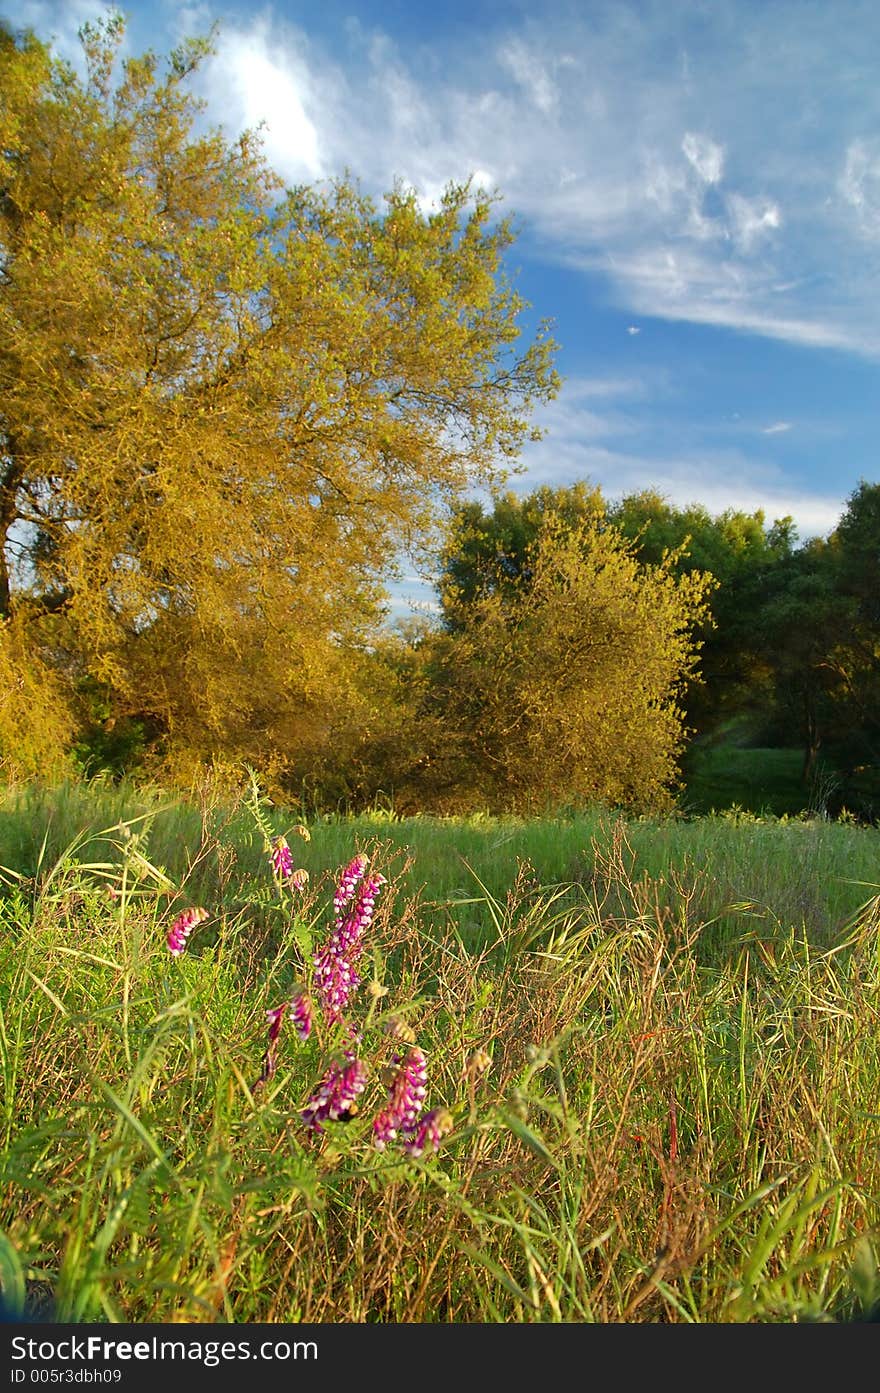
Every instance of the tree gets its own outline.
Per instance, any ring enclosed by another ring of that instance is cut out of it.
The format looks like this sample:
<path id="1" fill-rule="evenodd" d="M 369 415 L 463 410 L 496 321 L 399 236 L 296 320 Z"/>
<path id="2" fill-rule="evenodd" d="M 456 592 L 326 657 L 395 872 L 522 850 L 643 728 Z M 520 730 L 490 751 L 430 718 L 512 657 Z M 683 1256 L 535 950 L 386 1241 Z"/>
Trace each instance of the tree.
<path id="1" fill-rule="evenodd" d="M 840 605 L 849 611 L 849 623 L 839 628 L 831 656 L 838 677 L 837 728 L 837 762 L 841 777 L 840 797 L 853 811 L 858 810 L 876 821 L 880 818 L 880 484 L 861 481 L 850 497 L 836 529 L 828 543 Z"/>
<path id="2" fill-rule="evenodd" d="M 831 538 L 831 544 L 837 556 L 839 585 L 841 591 L 857 601 L 859 618 L 872 634 L 871 642 L 875 645 L 880 631 L 880 484 L 862 480 L 848 499 L 846 507 Z"/>
<path id="3" fill-rule="evenodd" d="M 689 721 L 699 732 L 710 732 L 732 716 L 746 712 L 759 720 L 766 697 L 765 669 L 755 650 L 755 635 L 766 600 L 769 575 L 780 562 L 793 555 L 797 534 L 792 517 L 784 517 L 767 526 L 764 513 L 728 509 L 714 516 L 699 503 L 678 507 L 650 489 L 626 496 L 608 509 L 608 520 L 634 543 L 639 558 L 655 565 L 669 552 L 677 552 L 677 572 L 700 571 L 710 573 L 719 582 L 712 594 L 708 618 L 702 630 L 701 680 L 684 695 Z"/>
<path id="4" fill-rule="evenodd" d="M 413 193 L 397 186 L 379 208 L 349 182 L 283 191 L 250 133 L 231 143 L 218 131 L 202 132 L 187 80 L 209 50 L 206 42 L 188 43 L 171 55 L 164 73 L 152 53 L 119 64 L 121 20 L 82 30 L 87 76 L 82 80 L 31 34 L 0 32 L 0 643 L 26 660 L 49 664 L 67 703 L 99 688 L 112 720 L 140 719 L 179 754 L 277 757 L 324 726 L 328 704 L 346 698 L 346 645 L 364 642 L 400 546 L 425 541 L 441 507 L 470 483 L 494 479 L 528 434 L 531 408 L 556 392 L 552 342 L 543 328 L 523 353 L 515 350 L 522 302 L 504 277 L 503 258 L 513 239 L 509 222 L 494 220 L 494 201 L 464 185 L 449 186 L 435 211 L 423 214 Z"/>
<path id="5" fill-rule="evenodd" d="M 469 500 L 455 505 L 440 556 L 439 595 L 445 625 L 452 630 L 458 626 L 458 614 L 466 615 L 474 601 L 496 592 L 512 592 L 520 583 L 529 581 L 530 551 L 551 515 L 568 527 L 576 528 L 582 523 L 602 520 L 606 507 L 599 488 L 581 481 L 569 486 L 557 488 L 541 487 L 522 498 L 511 492 L 494 492 L 491 513 L 479 501 Z"/>
<path id="6" fill-rule="evenodd" d="M 495 493 L 491 513 L 476 501 L 455 508 L 451 535 L 442 555 L 440 593 L 445 625 L 456 628 L 458 608 L 479 595 L 506 588 L 523 578 L 528 552 L 548 514 L 555 513 L 569 527 L 591 519 L 601 528 L 611 528 L 628 540 L 635 556 L 645 565 L 660 566 L 667 557 L 675 574 L 708 573 L 716 579 L 699 633 L 701 644 L 700 677 L 681 694 L 689 724 L 701 731 L 711 730 L 730 715 L 766 701 L 764 671 L 754 649 L 755 625 L 763 604 L 767 574 L 778 561 L 792 554 L 796 537 L 792 518 L 783 518 L 767 528 L 763 514 L 728 510 L 714 517 L 698 503 L 679 508 L 651 489 L 628 495 L 613 504 L 606 503 L 599 489 L 582 482 L 561 489 L 540 488 L 522 499 L 511 493 Z"/>
<path id="7" fill-rule="evenodd" d="M 824 541 L 818 538 L 765 570 L 759 603 L 750 606 L 750 650 L 760 677 L 754 686 L 763 693 L 763 737 L 781 745 L 798 745 L 803 749 L 803 776 L 806 786 L 816 776 L 820 755 L 841 736 L 847 684 L 841 646 L 853 628 L 854 606 L 840 593 L 834 554 Z"/>
<path id="8" fill-rule="evenodd" d="M 633 545 L 594 515 L 574 521 L 547 508 L 516 576 L 511 578 L 500 561 L 501 584 L 484 584 L 474 595 L 445 595 L 450 631 L 437 639 L 434 652 L 435 679 L 424 714 L 430 719 L 442 714 L 442 739 L 428 752 L 427 767 L 438 801 L 449 807 L 534 808 L 601 801 L 633 808 L 655 807 L 669 800 L 685 735 L 679 697 L 696 666 L 699 646 L 693 629 L 705 616 L 712 579 L 700 573 L 675 575 L 676 552 L 651 567 L 639 563 Z M 510 499 L 502 501 L 502 523 L 509 519 Z"/>

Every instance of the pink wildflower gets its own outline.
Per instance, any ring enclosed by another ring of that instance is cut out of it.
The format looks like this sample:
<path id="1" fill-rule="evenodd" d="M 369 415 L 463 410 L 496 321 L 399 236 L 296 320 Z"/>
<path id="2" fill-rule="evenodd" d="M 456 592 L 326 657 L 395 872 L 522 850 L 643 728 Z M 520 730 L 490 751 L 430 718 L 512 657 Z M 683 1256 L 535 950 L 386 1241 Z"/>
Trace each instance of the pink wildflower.
<path id="1" fill-rule="evenodd" d="M 292 999 L 289 1006 L 290 1017 L 293 1023 L 296 1034 L 301 1041 L 307 1040 L 311 1032 L 313 1020 L 311 999 L 305 991 L 298 989 Z"/>
<path id="2" fill-rule="evenodd" d="M 427 1092 L 427 1063 L 423 1050 L 414 1046 L 401 1063 L 398 1055 L 394 1058 L 400 1065 L 390 1084 L 388 1105 L 374 1117 L 373 1134 L 374 1145 L 381 1150 L 401 1132 L 409 1133 L 414 1129 Z"/>
<path id="3" fill-rule="evenodd" d="M 172 956 L 178 956 L 184 952 L 187 938 L 195 926 L 209 918 L 208 912 L 202 908 L 191 908 L 184 911 L 176 918 L 167 935 L 167 943 L 168 949 Z"/>
<path id="4" fill-rule="evenodd" d="M 366 872 L 367 858 L 363 853 L 355 856 L 342 873 L 334 898 L 333 906 L 335 915 L 338 916 L 351 899 L 358 883 Z"/>
<path id="5" fill-rule="evenodd" d="M 292 854 L 286 840 L 282 835 L 275 839 L 274 845 L 270 853 L 270 859 L 273 871 L 281 879 L 288 879 L 293 874 L 293 865 Z"/>
<path id="6" fill-rule="evenodd" d="M 359 856 L 354 859 L 344 873 L 333 904 L 337 911 L 333 930 L 327 942 L 315 956 L 315 982 L 321 998 L 321 1004 L 328 1023 L 335 1024 L 339 1022 L 351 997 L 362 981 L 356 970 L 356 965 L 363 951 L 365 935 L 372 921 L 376 897 L 386 878 L 377 873 L 362 885 L 354 905 L 346 915 L 342 912 L 354 895 L 358 878 L 364 874 L 365 858 Z"/>
<path id="7" fill-rule="evenodd" d="M 269 1023 L 269 1030 L 268 1037 L 270 1045 L 274 1045 L 279 1036 L 284 1016 L 288 1008 L 286 1003 L 278 1007 L 266 1011 L 266 1013 Z"/>
<path id="8" fill-rule="evenodd" d="M 427 1147 L 431 1147 L 436 1152 L 439 1148 L 441 1140 L 453 1129 L 453 1118 L 448 1110 L 440 1107 L 424 1115 L 403 1141 L 404 1148 L 409 1155 L 416 1158 L 420 1157 Z"/>
<path id="9" fill-rule="evenodd" d="M 366 1087 L 367 1073 L 366 1065 L 349 1052 L 344 1055 L 345 1063 L 332 1062 L 325 1077 L 300 1114 L 302 1119 L 309 1128 L 318 1132 L 323 1131 L 323 1123 L 328 1120 L 346 1120 L 357 1111 L 356 1100 Z"/>

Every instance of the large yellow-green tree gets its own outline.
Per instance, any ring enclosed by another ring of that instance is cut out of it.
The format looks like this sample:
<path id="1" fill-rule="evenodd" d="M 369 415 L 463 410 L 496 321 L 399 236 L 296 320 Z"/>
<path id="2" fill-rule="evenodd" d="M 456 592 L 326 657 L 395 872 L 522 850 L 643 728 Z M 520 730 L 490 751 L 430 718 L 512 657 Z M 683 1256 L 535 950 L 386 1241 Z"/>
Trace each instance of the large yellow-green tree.
<path id="1" fill-rule="evenodd" d="M 0 659 L 52 671 L 45 701 L 54 703 L 53 745 L 70 718 L 58 706 L 97 692 L 109 721 L 138 716 L 182 756 L 277 757 L 320 730 L 329 706 L 345 698 L 349 651 L 374 622 L 384 580 L 400 548 L 426 536 L 443 504 L 517 454 L 534 404 L 556 391 L 552 342 L 542 330 L 522 352 L 517 345 L 521 301 L 504 276 L 503 259 L 513 234 L 488 197 L 457 185 L 428 213 L 400 186 L 378 206 L 349 181 L 285 191 L 264 162 L 253 134 L 234 140 L 207 128 L 187 81 L 209 48 L 190 42 L 162 64 L 150 54 L 120 62 L 121 20 L 83 30 L 85 76 L 80 77 L 32 34 L 0 33 Z M 21 726 L 2 726 L 0 755 L 13 762 Z"/>

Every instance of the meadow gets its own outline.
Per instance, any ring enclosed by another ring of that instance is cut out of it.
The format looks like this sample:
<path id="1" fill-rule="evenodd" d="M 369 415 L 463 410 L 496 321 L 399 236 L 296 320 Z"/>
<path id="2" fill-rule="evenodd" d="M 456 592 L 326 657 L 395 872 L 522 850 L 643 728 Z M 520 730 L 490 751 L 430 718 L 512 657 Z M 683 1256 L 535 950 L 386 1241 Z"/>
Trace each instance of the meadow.
<path id="1" fill-rule="evenodd" d="M 9 789 L 0 801 L 2 1141 L 0 1148 L 0 1286 L 7 1308 L 66 1321 L 551 1321 L 780 1322 L 864 1320 L 880 1301 L 877 1261 L 880 1217 L 879 831 L 819 817 L 758 816 L 738 810 L 696 818 L 630 819 L 605 811 L 542 818 L 398 819 L 391 810 L 307 819 L 309 841 L 295 834 L 299 814 L 267 804 L 255 787 L 231 802 L 207 784 L 188 799 L 103 782 Z M 338 875 L 357 852 L 383 877 L 358 968 L 363 981 L 342 1022 L 320 1019 L 303 1042 L 288 1019 L 273 1040 L 273 1013 L 309 983 L 314 955 L 330 934 Z M 425 1110 L 444 1109 L 438 1147 L 376 1146 L 373 1119 L 387 1106 L 389 1079 L 412 1047 L 427 1058 Z M 357 1052 L 367 1071 L 355 1104 L 315 1130 L 301 1116 L 344 1051 Z M 269 853 L 281 834 L 310 880 L 302 891 L 273 871 Z M 182 909 L 204 908 L 180 954 L 169 953 L 169 930 Z"/>

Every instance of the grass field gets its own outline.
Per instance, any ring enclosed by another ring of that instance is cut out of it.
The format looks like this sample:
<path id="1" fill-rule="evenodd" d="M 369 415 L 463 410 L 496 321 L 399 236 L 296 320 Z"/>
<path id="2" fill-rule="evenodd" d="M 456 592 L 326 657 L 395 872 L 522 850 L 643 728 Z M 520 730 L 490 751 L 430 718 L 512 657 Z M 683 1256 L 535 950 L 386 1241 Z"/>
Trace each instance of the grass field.
<path id="1" fill-rule="evenodd" d="M 692 815 L 703 815 L 737 806 L 759 814 L 796 815 L 806 810 L 821 812 L 833 782 L 833 775 L 821 769 L 808 787 L 803 781 L 803 753 L 798 749 L 764 748 L 737 745 L 735 729 L 728 737 L 718 742 L 694 743 L 689 749 L 687 763 L 687 784 L 681 799 L 684 808 Z"/>
<path id="2" fill-rule="evenodd" d="M 630 822 L 606 813 L 559 820 L 326 819 L 311 824 L 309 843 L 289 834 L 295 817 L 256 804 L 228 806 L 207 792 L 187 805 L 153 792 L 98 785 L 9 791 L 0 807 L 2 1143 L 0 1170 L 0 1282 L 6 1304 L 65 1320 L 190 1321 L 803 1321 L 860 1319 L 880 1300 L 877 1262 L 880 1215 L 879 832 L 825 821 L 728 816 Z M 340 1025 L 320 1018 L 305 1044 L 286 1023 L 268 1071 L 267 1011 L 289 1001 L 331 928 L 334 883 L 356 850 L 387 877 L 359 965 L 363 983 Z M 448 1134 L 418 1157 L 372 1145 L 371 1120 L 384 1105 L 396 1051 L 392 1020 L 408 1022 L 428 1060 L 426 1109 L 449 1109 Z M 310 1132 L 299 1114 L 343 1048 L 355 1049 L 370 1072 L 351 1116 Z M 265 832 L 287 833 L 295 859 L 312 877 L 304 894 L 272 878 Z M 176 959 L 165 939 L 175 914 L 190 905 L 209 913 Z"/>

